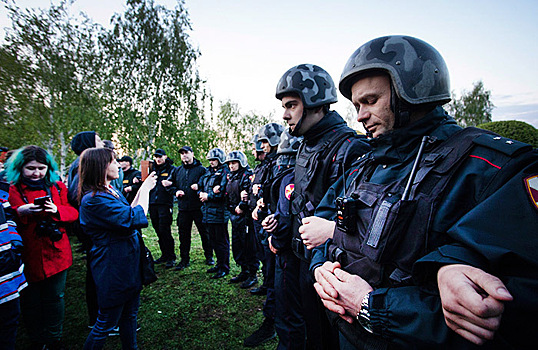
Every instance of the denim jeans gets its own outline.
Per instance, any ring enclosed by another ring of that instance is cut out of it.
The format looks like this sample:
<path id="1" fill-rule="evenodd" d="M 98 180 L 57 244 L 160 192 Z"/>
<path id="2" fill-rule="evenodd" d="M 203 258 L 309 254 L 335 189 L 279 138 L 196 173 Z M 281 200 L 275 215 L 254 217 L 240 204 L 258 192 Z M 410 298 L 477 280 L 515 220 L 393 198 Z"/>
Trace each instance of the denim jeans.
<path id="1" fill-rule="evenodd" d="M 18 297 L 16 299 L 0 304 L 0 350 L 11 350 L 15 349 L 15 343 L 19 317 L 20 311 L 20 301 Z"/>
<path id="2" fill-rule="evenodd" d="M 137 315 L 140 303 L 140 293 L 136 293 L 131 299 L 127 300 L 123 304 L 110 308 L 100 308 L 98 314 L 97 320 L 84 345 L 84 350 L 102 349 L 109 334 L 117 324 L 119 326 L 120 336 L 123 350 L 137 349 L 136 333 L 137 323 Z"/>

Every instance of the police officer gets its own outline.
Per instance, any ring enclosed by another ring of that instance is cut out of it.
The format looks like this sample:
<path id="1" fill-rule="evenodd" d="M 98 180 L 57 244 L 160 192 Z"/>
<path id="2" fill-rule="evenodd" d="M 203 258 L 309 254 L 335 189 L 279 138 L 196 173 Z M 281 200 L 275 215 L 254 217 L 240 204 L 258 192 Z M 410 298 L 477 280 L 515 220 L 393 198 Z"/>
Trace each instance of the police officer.
<path id="1" fill-rule="evenodd" d="M 229 168 L 228 178 L 226 188 L 227 204 L 232 226 L 232 249 L 234 260 L 241 268 L 240 274 L 229 281 L 232 283 L 241 283 L 241 288 L 249 288 L 258 282 L 256 274 L 259 265 L 255 253 L 256 246 L 255 235 L 254 231 L 248 231 L 246 218 L 248 213 L 248 206 L 247 201 L 241 198 L 241 193 L 248 190 L 251 185 L 251 179 L 252 171 L 248 166 L 247 158 L 243 152 L 235 150 L 229 153 L 226 158 L 226 163 Z"/>
<path id="2" fill-rule="evenodd" d="M 276 89 L 276 97 L 281 100 L 284 110 L 283 119 L 288 123 L 290 135 L 304 137 L 303 143 L 298 151 L 295 169 L 294 191 L 291 204 L 292 230 L 292 247 L 295 257 L 287 259 L 291 266 L 289 272 L 298 276 L 303 317 L 306 323 L 307 340 L 306 347 L 310 349 L 333 349 L 337 343 L 336 335 L 332 334 L 325 312 L 313 287 L 313 280 L 308 271 L 310 259 L 310 254 L 303 244 L 299 230 L 303 219 L 313 214 L 316 207 L 328 189 L 351 163 L 355 159 L 369 148 L 355 131 L 350 128 L 338 113 L 329 109 L 330 104 L 337 102 L 336 88 L 330 75 L 320 67 L 312 64 L 302 64 L 291 68 L 281 77 Z"/>
<path id="3" fill-rule="evenodd" d="M 261 224 L 270 235 L 268 239 L 270 249 L 275 255 L 275 299 L 276 309 L 275 326 L 279 339 L 278 349 L 305 349 L 306 333 L 300 298 L 299 277 L 297 270 L 298 260 L 291 249 L 292 234 L 291 225 L 290 204 L 294 188 L 293 177 L 296 157 L 302 138 L 292 137 L 286 129 L 282 135 L 277 152 L 279 156 L 277 162 L 279 172 L 269 189 L 269 204 L 270 210 L 273 214 L 267 217 Z"/>
<path id="4" fill-rule="evenodd" d="M 124 174 L 122 195 L 123 194 L 129 203 L 132 203 L 142 183 L 141 178 L 141 172 L 133 167 L 133 159 L 129 156 L 124 156 L 118 160 Z"/>
<path id="5" fill-rule="evenodd" d="M 200 200 L 203 204 L 202 206 L 203 222 L 206 226 L 210 237 L 211 244 L 217 259 L 217 264 L 206 271 L 213 274 L 211 279 L 218 279 L 227 275 L 230 269 L 229 262 L 230 246 L 227 225 L 229 217 L 228 209 L 226 211 L 226 199 L 225 195 L 227 178 L 227 171 L 225 163 L 225 152 L 219 148 L 214 148 L 208 152 L 206 158 L 210 164 L 206 172 L 200 179 L 198 195 Z"/>
<path id="6" fill-rule="evenodd" d="M 176 260 L 174 241 L 171 231 L 172 218 L 173 196 L 167 190 L 162 182 L 167 180 L 171 173 L 173 168 L 173 160 L 168 157 L 163 149 L 159 148 L 153 153 L 154 161 L 152 164 L 153 168 L 158 178 L 156 186 L 150 191 L 149 210 L 151 222 L 159 240 L 159 245 L 162 255 L 155 262 L 158 264 L 165 263 L 165 268 L 170 268 L 174 267 Z"/>
<path id="7" fill-rule="evenodd" d="M 276 152 L 280 140 L 280 136 L 285 127 L 277 123 L 268 123 L 260 128 L 257 134 L 261 148 L 265 154 L 264 158 L 259 167 L 255 168 L 254 177 L 252 184 L 252 200 L 256 205 L 261 204 L 260 199 L 263 199 L 263 195 L 264 187 L 270 184 L 275 175 L 277 170 L 276 161 L 278 156 Z M 258 295 L 264 295 L 268 293 L 272 293 L 274 284 L 274 257 L 269 248 L 267 242 L 267 234 L 261 226 L 261 222 L 267 215 L 267 206 L 262 206 L 256 208 L 253 212 L 253 224 L 257 239 L 258 258 L 262 263 L 263 284 L 259 287 L 251 290 L 251 294 Z M 274 315 L 274 303 L 272 302 L 266 305 L 266 309 L 268 313 Z M 273 301 L 272 295 L 268 298 Z"/>
<path id="8" fill-rule="evenodd" d="M 191 230 L 194 221 L 200 236 L 205 258 L 206 265 L 214 265 L 213 255 L 210 241 L 206 226 L 203 223 L 201 207 L 202 204 L 198 197 L 198 183 L 201 177 L 205 174 L 206 170 L 198 159 L 195 159 L 193 149 L 189 146 L 184 146 L 179 150 L 181 157 L 182 165 L 173 169 L 172 173 L 168 179 L 167 188 L 170 193 L 177 198 L 178 204 L 178 209 L 177 224 L 179 236 L 180 248 L 180 259 L 175 268 L 177 272 L 190 266 Z"/>
<path id="9" fill-rule="evenodd" d="M 359 159 L 331 189 L 316 210 L 316 216 L 337 220 L 329 225 L 333 237 L 326 247 L 317 247 L 311 264 L 317 281 L 316 289 L 341 332 L 341 347 L 349 349 L 386 348 L 470 348 L 474 346 L 450 330 L 445 324 L 435 277 L 440 266 L 461 263 L 491 271 L 505 282 L 514 298 L 506 304 L 502 322 L 493 342 L 485 343 L 484 348 L 523 348 L 537 341 L 535 326 L 538 257 L 527 250 L 528 245 L 538 246 L 534 228 L 538 219 L 538 208 L 530 190 L 538 177 L 538 154 L 531 146 L 479 129 L 462 129 L 440 106 L 450 100 L 449 76 L 444 60 L 436 50 L 422 40 L 405 36 L 388 36 L 372 40 L 355 51 L 344 68 L 339 85 L 341 93 L 353 102 L 358 112 L 358 119 L 370 133 L 372 151 Z"/>

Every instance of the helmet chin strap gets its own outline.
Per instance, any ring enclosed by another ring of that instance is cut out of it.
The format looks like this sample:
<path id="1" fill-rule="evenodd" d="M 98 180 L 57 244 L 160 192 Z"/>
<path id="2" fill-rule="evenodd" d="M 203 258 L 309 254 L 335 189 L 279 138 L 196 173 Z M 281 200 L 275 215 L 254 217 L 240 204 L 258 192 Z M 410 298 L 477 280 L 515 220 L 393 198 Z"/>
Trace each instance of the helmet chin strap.
<path id="1" fill-rule="evenodd" d="M 297 136 L 295 137 L 302 136 L 299 134 L 299 130 L 302 125 L 303 119 L 307 118 L 306 117 L 306 109 L 303 109 L 303 113 L 301 117 L 295 126 L 295 127 L 292 132 L 291 128 L 290 127 L 288 131 L 291 136 Z"/>
<path id="2" fill-rule="evenodd" d="M 391 99 L 390 106 L 391 110 L 394 114 L 395 119 L 394 124 L 394 129 L 403 127 L 409 124 L 410 120 L 410 110 L 407 104 L 399 98 L 393 85 L 391 80 L 390 86 L 391 90 Z"/>

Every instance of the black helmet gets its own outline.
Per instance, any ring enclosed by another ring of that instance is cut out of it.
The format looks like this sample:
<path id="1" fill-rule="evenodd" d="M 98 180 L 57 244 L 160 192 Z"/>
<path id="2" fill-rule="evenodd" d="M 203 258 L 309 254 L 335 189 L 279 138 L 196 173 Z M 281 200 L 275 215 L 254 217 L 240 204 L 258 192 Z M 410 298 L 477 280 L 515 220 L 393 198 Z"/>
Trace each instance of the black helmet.
<path id="1" fill-rule="evenodd" d="M 215 159 L 219 161 L 219 164 L 223 164 L 225 161 L 225 154 L 223 150 L 219 148 L 214 148 L 208 152 L 206 158 L 207 160 L 211 160 Z"/>
<path id="2" fill-rule="evenodd" d="M 319 107 L 328 104 L 337 102 L 337 95 L 335 85 L 330 75 L 323 69 L 317 65 L 307 64 L 301 64 L 289 69 L 280 79 L 276 88 L 276 98 L 280 100 L 288 94 L 293 93 L 299 95 L 303 103 L 304 107 L 309 109 Z"/>
<path id="3" fill-rule="evenodd" d="M 255 149 L 258 152 L 263 152 L 262 145 L 261 141 L 258 140 L 259 137 L 257 133 L 252 137 L 251 142 L 253 145 L 254 143 Z"/>
<path id="4" fill-rule="evenodd" d="M 358 48 L 351 56 L 345 66 L 340 79 L 339 90 L 345 97 L 351 100 L 351 86 L 355 83 L 358 74 L 366 71 L 377 70 L 385 71 L 390 75 L 392 83 L 399 97 L 406 102 L 413 105 L 436 102 L 441 105 L 450 101 L 450 86 L 448 70 L 444 60 L 438 51 L 427 43 L 414 37 L 395 35 L 377 38 L 370 41 Z"/>
<path id="5" fill-rule="evenodd" d="M 236 161 L 240 163 L 241 167 L 245 168 L 248 164 L 248 161 L 246 155 L 241 151 L 236 150 L 231 152 L 226 156 L 225 162 L 228 163 L 226 162 Z"/>
<path id="6" fill-rule="evenodd" d="M 271 147 L 277 146 L 280 142 L 280 137 L 284 129 L 283 125 L 276 123 L 270 123 L 261 127 L 258 132 L 258 142 L 267 141 Z"/>

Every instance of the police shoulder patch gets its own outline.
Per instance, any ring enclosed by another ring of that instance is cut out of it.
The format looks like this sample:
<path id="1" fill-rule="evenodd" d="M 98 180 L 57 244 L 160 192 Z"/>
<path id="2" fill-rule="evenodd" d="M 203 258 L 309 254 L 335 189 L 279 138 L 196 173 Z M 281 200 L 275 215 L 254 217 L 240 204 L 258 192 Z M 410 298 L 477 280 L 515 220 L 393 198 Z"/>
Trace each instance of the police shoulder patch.
<path id="1" fill-rule="evenodd" d="M 535 208 L 538 209 L 538 175 L 534 175 L 524 179 L 526 189 Z"/>
<path id="2" fill-rule="evenodd" d="M 288 184 L 285 189 L 285 196 L 287 200 L 290 200 L 291 198 L 291 196 L 294 190 L 294 184 Z"/>

